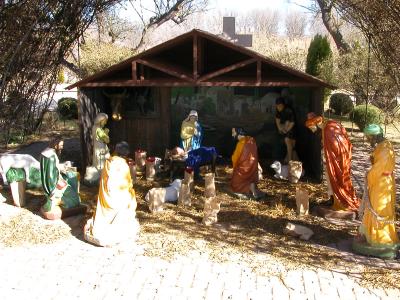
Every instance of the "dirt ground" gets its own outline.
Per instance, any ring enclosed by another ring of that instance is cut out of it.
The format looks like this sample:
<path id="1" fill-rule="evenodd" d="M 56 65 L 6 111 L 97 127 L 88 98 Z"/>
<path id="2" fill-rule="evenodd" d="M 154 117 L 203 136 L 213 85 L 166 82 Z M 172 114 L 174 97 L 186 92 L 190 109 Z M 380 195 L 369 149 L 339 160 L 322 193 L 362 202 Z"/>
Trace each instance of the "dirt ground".
<path id="1" fill-rule="evenodd" d="M 266 193 L 266 198 L 260 201 L 237 199 L 230 194 L 229 181 L 232 170 L 227 166 L 218 166 L 216 179 L 217 195 L 222 202 L 217 225 L 207 227 L 202 224 L 204 201 L 204 180 L 196 180 L 192 198 L 192 204 L 189 208 L 168 204 L 163 212 L 152 214 L 144 200 L 145 193 L 154 186 L 165 186 L 169 183 L 165 177 L 149 183 L 141 177 L 134 185 L 138 203 L 137 214 L 141 227 L 139 243 L 145 246 L 145 255 L 168 259 L 172 259 L 196 249 L 208 254 L 209 258 L 218 262 L 236 260 L 240 263 L 246 264 L 259 273 L 276 275 L 280 273 L 282 263 L 289 269 L 321 267 L 328 269 L 338 269 L 371 284 L 381 286 L 400 287 L 400 275 L 398 262 L 391 268 L 382 268 L 381 260 L 371 259 L 367 261 L 360 259 L 348 252 L 344 255 L 337 245 L 353 238 L 359 225 L 359 221 L 336 222 L 309 215 L 300 217 L 296 215 L 295 192 L 298 185 L 309 191 L 311 208 L 327 201 L 326 184 L 318 184 L 302 181 L 297 184 L 275 179 L 266 168 L 265 177 L 259 184 L 260 189 Z M 54 237 L 48 237 L 48 228 L 41 225 L 39 218 L 26 222 L 16 216 L 12 221 L 1 225 L 1 232 L 11 232 L 20 226 L 18 222 L 27 223 L 24 231 L 20 230 L 14 234 L 1 235 L 0 243 L 7 239 L 7 245 L 11 247 L 27 243 L 51 243 L 55 240 L 68 237 L 63 228 L 55 228 L 54 231 L 60 233 Z M 363 141 L 361 133 L 354 131 L 352 138 L 354 148 L 353 163 L 361 177 L 366 168 L 365 162 L 369 149 Z M 82 218 L 78 227 L 71 231 L 70 235 L 79 235 L 86 220 L 92 216 L 96 204 L 97 188 L 81 185 L 81 201 L 89 206 L 86 216 Z M 288 222 L 304 225 L 313 230 L 314 234 L 308 242 L 284 234 L 283 230 Z M 43 200 L 43 196 L 40 190 L 27 191 L 27 209 L 23 213 L 37 215 Z M 80 154 L 79 141 L 70 131 L 62 159 L 75 161 Z M 37 140 L 34 144 L 18 149 L 18 153 L 29 153 L 37 158 L 46 145 L 44 141 Z M 9 190 L 3 189 L 2 194 L 11 199 Z M 399 157 L 399 144 L 395 143 L 397 157 Z M 355 183 L 356 190 L 360 193 L 360 186 Z M 399 163 L 395 174 L 399 174 Z M 33 226 L 31 222 L 36 222 L 37 226 Z M 399 206 L 396 213 L 399 217 Z"/>

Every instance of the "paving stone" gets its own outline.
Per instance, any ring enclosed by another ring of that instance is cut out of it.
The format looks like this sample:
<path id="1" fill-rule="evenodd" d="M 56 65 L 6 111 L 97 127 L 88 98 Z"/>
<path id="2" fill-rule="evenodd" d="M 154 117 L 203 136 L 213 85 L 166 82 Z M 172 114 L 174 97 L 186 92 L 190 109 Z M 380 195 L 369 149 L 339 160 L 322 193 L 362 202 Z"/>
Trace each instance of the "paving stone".
<path id="1" fill-rule="evenodd" d="M 284 279 L 284 285 L 286 286 L 289 291 L 290 295 L 294 295 L 289 298 L 296 298 L 302 296 L 304 297 L 306 293 L 305 293 L 303 277 L 302 271 L 296 271 L 289 271 L 286 275 Z"/>
<path id="2" fill-rule="evenodd" d="M 210 282 L 207 287 L 205 294 L 205 298 L 208 299 L 222 299 L 222 297 L 224 289 L 224 284 L 220 282 L 216 281 L 218 282 Z"/>
<path id="3" fill-rule="evenodd" d="M 238 288 L 235 289 L 224 289 L 221 300 L 222 299 L 225 300 L 239 300 L 247 299 L 247 292 L 242 290 Z"/>
<path id="4" fill-rule="evenodd" d="M 253 300 L 258 300 L 273 299 L 272 290 L 272 288 L 267 288 L 263 289 L 259 289 L 251 291 L 248 294 L 248 299 Z"/>
<path id="5" fill-rule="evenodd" d="M 289 292 L 288 290 L 283 283 L 278 277 L 274 276 L 273 275 L 270 279 L 270 280 L 272 287 L 272 294 L 274 299 L 285 300 L 285 299 L 289 299 Z"/>
<path id="6" fill-rule="evenodd" d="M 335 286 L 337 287 L 337 291 L 340 299 L 345 300 L 350 299 L 354 299 L 355 297 L 354 290 L 353 292 L 354 281 L 350 280 L 347 275 L 337 272 L 332 272 L 333 278 L 334 278 Z"/>
<path id="7" fill-rule="evenodd" d="M 400 299 L 400 289 L 385 289 L 386 294 L 388 295 L 387 299 Z"/>
<path id="8" fill-rule="evenodd" d="M 334 284 L 334 280 L 332 272 L 326 270 L 318 269 L 317 272 L 318 277 L 321 291 L 321 296 L 322 294 L 324 298 L 333 299 L 338 299 L 339 297 L 339 293 L 336 286 Z"/>
<path id="9" fill-rule="evenodd" d="M 305 295 L 307 299 L 319 299 L 320 297 L 321 292 L 318 278 L 317 273 L 311 270 L 307 270 L 303 271 L 303 276 L 305 291 Z"/>
<path id="10" fill-rule="evenodd" d="M 380 298 L 375 295 L 371 294 L 369 290 L 363 287 L 359 286 L 355 285 L 357 286 L 354 286 L 354 293 L 357 300 L 366 299 L 371 300 L 375 300 Z"/>

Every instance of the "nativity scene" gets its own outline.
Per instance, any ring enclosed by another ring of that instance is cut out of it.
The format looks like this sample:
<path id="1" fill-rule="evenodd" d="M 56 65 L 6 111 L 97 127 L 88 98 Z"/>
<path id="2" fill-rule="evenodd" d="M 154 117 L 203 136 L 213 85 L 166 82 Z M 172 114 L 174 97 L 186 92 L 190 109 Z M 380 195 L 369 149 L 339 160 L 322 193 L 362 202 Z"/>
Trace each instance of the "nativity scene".
<path id="1" fill-rule="evenodd" d="M 288 203 L 287 194 L 268 186 L 273 182 L 292 190 L 295 215 L 299 220 L 321 217 L 328 221 L 332 219 L 354 221 L 360 219 L 359 232 L 352 246 L 355 252 L 365 255 L 395 258 L 400 245 L 395 227 L 394 152 L 390 143 L 385 140 L 379 125 L 367 125 L 365 133 L 374 148 L 371 158 L 371 169 L 365 169 L 366 183 L 363 198 L 358 194 L 352 183 L 352 146 L 346 129 L 338 122 L 323 116 L 323 89 L 334 87 L 320 79 L 298 71 L 208 33 L 193 30 L 158 47 L 148 50 L 121 63 L 116 70 L 111 68 L 70 85 L 79 89 L 81 156 L 80 173 L 68 163 L 60 163 L 59 156 L 64 144 L 61 138 L 53 139 L 41 154 L 39 166 L 33 160 L 32 165 L 39 169 L 41 185 L 45 198 L 40 210 L 44 218 L 53 220 L 84 213 L 86 208 L 81 201 L 79 181 L 95 190 L 96 196 L 91 195 L 92 209 L 82 232 L 85 240 L 95 245 L 104 247 L 135 246 L 140 233 L 140 226 L 136 213 L 139 208 L 151 214 L 151 218 L 193 209 L 201 212 L 201 218 L 193 218 L 200 224 L 217 228 L 224 219 L 224 197 L 232 197 L 233 201 L 254 201 L 267 207 L 272 198 L 281 203 Z M 289 222 L 279 230 L 284 234 L 305 240 L 314 239 L 315 233 L 306 226 Z M 311 203 L 312 194 L 305 188 L 310 182 L 320 184 L 325 178 L 324 202 Z M 143 202 L 140 208 L 136 191 L 140 191 Z M 15 198 L 16 206 L 23 206 L 25 201 Z M 21 184 L 29 181 L 26 175 Z M 177 61 L 174 56 L 185 58 Z"/>

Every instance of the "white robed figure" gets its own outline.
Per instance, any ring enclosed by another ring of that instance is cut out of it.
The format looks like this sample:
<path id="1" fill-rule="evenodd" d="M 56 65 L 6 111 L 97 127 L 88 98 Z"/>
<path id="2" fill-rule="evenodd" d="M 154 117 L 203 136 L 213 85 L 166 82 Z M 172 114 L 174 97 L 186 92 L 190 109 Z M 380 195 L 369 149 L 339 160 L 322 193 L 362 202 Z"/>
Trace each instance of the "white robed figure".
<path id="1" fill-rule="evenodd" d="M 109 129 L 104 127 L 107 122 L 108 118 L 107 114 L 103 113 L 98 113 L 94 121 L 94 125 L 92 129 L 93 147 L 93 151 L 92 166 L 98 168 L 96 169 L 100 171 L 104 166 L 105 161 L 110 155 L 109 150 L 107 145 L 109 142 Z"/>

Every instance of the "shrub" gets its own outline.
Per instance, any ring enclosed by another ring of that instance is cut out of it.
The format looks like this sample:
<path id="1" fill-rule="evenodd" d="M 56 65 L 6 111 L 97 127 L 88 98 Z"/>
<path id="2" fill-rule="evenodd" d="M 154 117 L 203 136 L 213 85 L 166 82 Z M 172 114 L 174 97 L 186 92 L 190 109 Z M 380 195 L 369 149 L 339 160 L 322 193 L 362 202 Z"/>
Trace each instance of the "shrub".
<path id="1" fill-rule="evenodd" d="M 342 93 L 336 93 L 332 95 L 331 94 L 329 107 L 335 111 L 335 114 L 340 115 L 344 115 L 350 113 L 353 109 L 354 106 L 352 101 L 349 95 Z"/>
<path id="2" fill-rule="evenodd" d="M 77 99 L 73 98 L 65 97 L 66 98 L 61 98 L 58 102 L 57 111 L 60 117 L 61 118 L 65 120 L 77 119 L 78 118 L 78 114 Z"/>
<path id="3" fill-rule="evenodd" d="M 363 130 L 366 124 L 370 124 L 374 123 L 377 124 L 381 124 L 382 120 L 383 120 L 382 111 L 378 108 L 377 107 L 372 105 L 368 105 L 367 114 L 367 121 L 365 125 L 365 113 L 366 109 L 365 105 L 357 105 L 350 114 L 350 119 L 361 129 L 359 130 Z"/>

